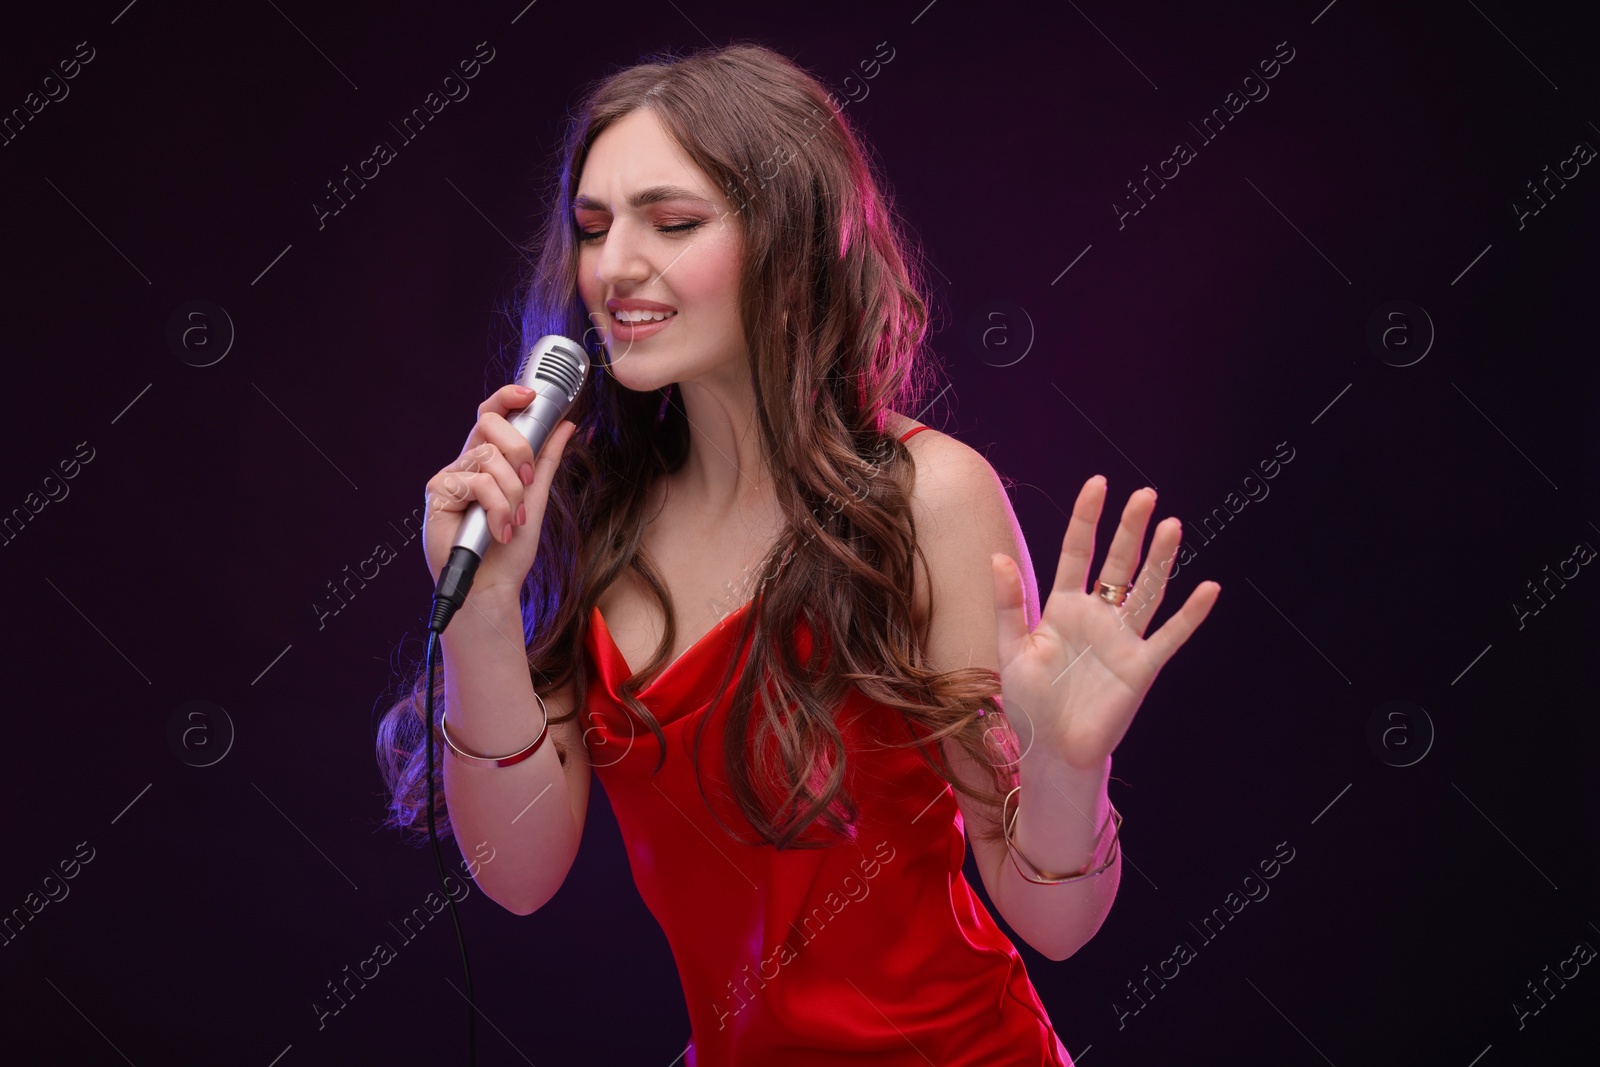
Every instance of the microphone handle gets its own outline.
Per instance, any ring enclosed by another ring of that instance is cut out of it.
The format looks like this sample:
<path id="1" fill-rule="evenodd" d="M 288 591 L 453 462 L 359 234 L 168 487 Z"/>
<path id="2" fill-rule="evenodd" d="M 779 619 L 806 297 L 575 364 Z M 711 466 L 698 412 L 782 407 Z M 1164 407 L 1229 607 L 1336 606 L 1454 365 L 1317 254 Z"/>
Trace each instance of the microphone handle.
<path id="1" fill-rule="evenodd" d="M 541 451 L 545 442 L 570 407 L 570 401 L 557 389 L 542 381 L 535 388 L 543 387 L 532 403 L 508 419 L 513 428 L 527 440 L 536 457 Z M 488 524 L 487 514 L 481 503 L 474 502 L 467 510 L 457 535 L 452 544 L 456 547 L 468 549 L 481 560 L 493 540 Z"/>
<path id="2" fill-rule="evenodd" d="M 537 457 L 553 431 L 575 402 L 589 367 L 581 345 L 561 335 L 549 334 L 540 338 L 525 356 L 517 375 L 517 383 L 535 390 L 534 400 L 507 420 L 528 443 Z M 436 586 L 429 625 L 431 633 L 442 634 L 456 610 L 464 603 L 482 560 L 492 541 L 486 509 L 477 500 L 467 508 Z"/>

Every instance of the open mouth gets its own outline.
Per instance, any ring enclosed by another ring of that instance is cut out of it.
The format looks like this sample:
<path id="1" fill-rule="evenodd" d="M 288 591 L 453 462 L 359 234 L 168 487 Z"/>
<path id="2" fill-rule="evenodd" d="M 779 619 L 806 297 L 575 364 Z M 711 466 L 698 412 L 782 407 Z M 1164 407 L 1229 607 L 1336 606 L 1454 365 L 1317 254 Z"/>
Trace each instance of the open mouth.
<path id="1" fill-rule="evenodd" d="M 677 312 L 651 312 L 650 317 L 630 322 L 619 317 L 617 311 L 610 314 L 611 334 L 615 339 L 625 341 L 634 341 L 653 335 L 666 327 L 676 316 Z"/>

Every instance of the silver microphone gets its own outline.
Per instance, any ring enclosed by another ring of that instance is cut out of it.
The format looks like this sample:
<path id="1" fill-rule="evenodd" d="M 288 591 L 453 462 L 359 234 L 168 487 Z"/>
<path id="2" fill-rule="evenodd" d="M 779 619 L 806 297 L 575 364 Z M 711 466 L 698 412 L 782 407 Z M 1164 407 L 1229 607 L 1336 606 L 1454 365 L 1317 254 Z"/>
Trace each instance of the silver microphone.
<path id="1" fill-rule="evenodd" d="M 523 357 L 515 381 L 536 391 L 534 400 L 507 421 L 526 439 L 537 457 L 552 431 L 571 408 L 585 382 L 590 365 L 582 345 L 564 336 L 551 334 L 542 336 Z M 431 630 L 441 634 L 457 608 L 465 600 L 477 568 L 492 541 L 485 508 L 477 501 L 467 509 L 435 591 Z"/>

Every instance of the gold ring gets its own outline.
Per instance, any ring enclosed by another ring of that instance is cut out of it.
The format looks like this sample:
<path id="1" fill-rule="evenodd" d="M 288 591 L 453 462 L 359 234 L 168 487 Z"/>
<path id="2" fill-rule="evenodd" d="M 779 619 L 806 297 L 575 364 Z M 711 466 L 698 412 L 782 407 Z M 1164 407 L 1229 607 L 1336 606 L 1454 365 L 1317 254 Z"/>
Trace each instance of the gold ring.
<path id="1" fill-rule="evenodd" d="M 1113 606 L 1120 607 L 1133 587 L 1133 582 L 1120 586 L 1097 580 L 1095 594 Z"/>

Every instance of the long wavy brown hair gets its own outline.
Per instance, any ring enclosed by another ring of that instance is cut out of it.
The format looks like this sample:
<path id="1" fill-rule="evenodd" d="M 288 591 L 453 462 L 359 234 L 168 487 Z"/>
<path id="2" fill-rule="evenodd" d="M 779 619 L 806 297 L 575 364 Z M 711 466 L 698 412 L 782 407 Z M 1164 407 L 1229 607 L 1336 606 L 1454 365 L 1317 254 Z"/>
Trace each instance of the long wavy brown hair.
<path id="1" fill-rule="evenodd" d="M 780 53 L 742 42 L 681 57 L 662 56 L 616 71 L 590 87 L 568 123 L 541 229 L 526 248 L 531 266 L 521 290 L 522 351 L 546 333 L 581 339 L 597 371 L 566 417 L 577 424 L 551 488 L 534 563 L 523 588 L 524 638 L 533 685 L 542 697 L 576 677 L 579 704 L 557 723 L 581 715 L 589 678 L 583 643 L 593 608 L 609 585 L 631 568 L 658 600 L 666 629 L 650 662 L 621 687 L 624 701 L 654 737 L 665 762 L 661 725 L 635 694 L 664 668 L 676 638 L 672 597 L 642 543 L 648 485 L 685 462 L 690 432 L 676 386 L 641 393 L 618 385 L 576 289 L 578 246 L 571 204 L 589 147 L 610 124 L 639 108 L 650 108 L 694 163 L 722 189 L 745 223 L 738 295 L 761 436 L 787 524 L 763 564 L 739 640 L 753 642 L 731 700 L 722 743 L 729 789 L 760 840 L 778 847 L 818 847 L 853 837 L 859 810 L 844 787 L 847 757 L 835 713 L 849 688 L 902 714 L 907 730 L 898 747 L 916 746 L 933 770 L 964 794 L 996 809 L 1016 778 L 1016 739 L 999 706 L 999 674 L 986 668 L 933 671 L 920 653 L 926 633 L 913 622 L 914 559 L 921 555 L 909 505 L 914 468 L 904 444 L 885 432 L 889 413 L 915 405 L 934 383 L 922 276 L 856 132 L 820 81 Z M 424 676 L 420 667 L 378 727 L 377 755 L 389 792 L 388 824 L 425 835 Z M 953 774 L 939 744 L 953 736 L 990 779 L 974 790 Z M 791 639 L 800 618 L 816 639 L 805 663 Z M 449 833 L 440 768 L 435 767 L 439 833 Z M 435 682 L 434 707 L 444 710 L 443 678 Z M 715 699 L 724 698 L 735 666 L 731 661 Z M 752 739 L 761 765 L 753 768 L 745 754 Z"/>

